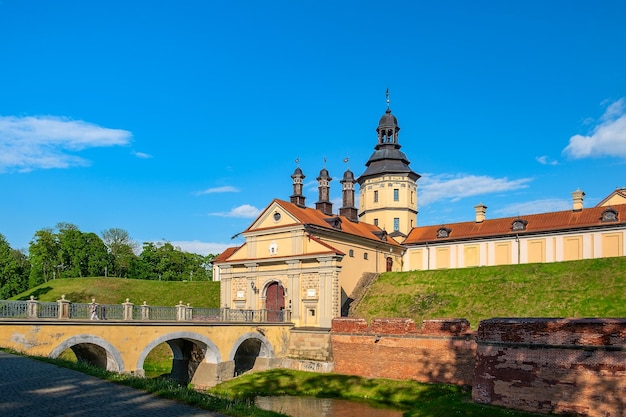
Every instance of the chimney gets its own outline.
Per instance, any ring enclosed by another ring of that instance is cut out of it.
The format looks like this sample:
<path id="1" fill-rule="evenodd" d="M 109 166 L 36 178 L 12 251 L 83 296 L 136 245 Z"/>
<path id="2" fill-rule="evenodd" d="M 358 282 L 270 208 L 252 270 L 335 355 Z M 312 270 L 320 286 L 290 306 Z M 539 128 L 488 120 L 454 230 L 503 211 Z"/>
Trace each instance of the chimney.
<path id="1" fill-rule="evenodd" d="M 573 200 L 573 211 L 581 211 L 583 208 L 583 202 L 585 194 L 585 193 L 581 191 L 579 189 L 576 191 L 571 193 Z"/>
<path id="2" fill-rule="evenodd" d="M 481 203 L 473 207 L 475 208 L 476 216 L 476 223 L 481 223 L 485 221 L 486 217 L 486 212 L 487 208 L 488 207 Z"/>

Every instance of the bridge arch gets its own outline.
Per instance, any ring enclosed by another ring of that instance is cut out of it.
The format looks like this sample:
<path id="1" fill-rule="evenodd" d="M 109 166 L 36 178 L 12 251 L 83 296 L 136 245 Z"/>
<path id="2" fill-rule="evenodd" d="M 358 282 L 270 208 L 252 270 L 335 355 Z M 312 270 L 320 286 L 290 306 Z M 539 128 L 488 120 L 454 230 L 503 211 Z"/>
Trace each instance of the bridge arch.
<path id="1" fill-rule="evenodd" d="M 264 335 L 259 332 L 249 332 L 239 337 L 236 341 L 230 353 L 229 358 L 234 364 L 234 376 L 239 375 L 249 370 L 253 369 L 257 358 L 271 358 L 275 356 L 273 348 L 270 342 Z"/>
<path id="2" fill-rule="evenodd" d="M 136 368 L 138 374 L 142 374 L 145 360 L 148 354 L 157 346 L 162 343 L 167 343 L 173 352 L 171 378 L 183 383 L 187 383 L 191 381 L 197 369 L 202 363 L 217 364 L 221 362 L 221 355 L 217 346 L 208 337 L 192 332 L 180 331 L 165 334 L 153 340 L 144 347 L 137 361 Z"/>
<path id="3" fill-rule="evenodd" d="M 91 335 L 76 335 L 65 340 L 55 347 L 48 356 L 52 358 L 58 358 L 63 352 L 69 348 L 73 351 L 79 361 L 86 362 L 105 369 L 109 371 L 120 372 L 125 372 L 125 367 L 124 362 L 120 353 L 117 348 L 107 341 L 97 336 Z"/>

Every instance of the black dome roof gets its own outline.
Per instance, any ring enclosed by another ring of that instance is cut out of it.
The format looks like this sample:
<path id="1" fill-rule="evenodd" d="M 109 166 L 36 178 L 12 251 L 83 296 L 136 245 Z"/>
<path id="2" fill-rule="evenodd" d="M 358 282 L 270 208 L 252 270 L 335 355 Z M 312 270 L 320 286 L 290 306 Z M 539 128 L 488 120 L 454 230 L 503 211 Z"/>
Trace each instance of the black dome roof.
<path id="1" fill-rule="evenodd" d="M 391 112 L 392 111 L 388 108 L 385 113 L 381 118 L 379 122 L 379 128 L 382 127 L 397 127 L 398 124 L 397 119 Z"/>

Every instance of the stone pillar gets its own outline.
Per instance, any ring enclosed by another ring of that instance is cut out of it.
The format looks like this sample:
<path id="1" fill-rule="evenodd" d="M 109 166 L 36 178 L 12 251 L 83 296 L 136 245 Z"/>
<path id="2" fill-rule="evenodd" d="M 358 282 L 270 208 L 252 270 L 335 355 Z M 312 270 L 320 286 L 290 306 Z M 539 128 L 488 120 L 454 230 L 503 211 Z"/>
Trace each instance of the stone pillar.
<path id="1" fill-rule="evenodd" d="M 126 298 L 126 302 L 122 304 L 123 308 L 123 320 L 132 320 L 133 318 L 133 308 L 134 304 L 129 302 L 129 298 Z"/>
<path id="2" fill-rule="evenodd" d="M 177 308 L 177 320 L 180 321 L 185 321 L 186 319 L 186 307 L 182 302 L 182 300 L 180 300 L 178 305 L 174 306 Z"/>
<path id="3" fill-rule="evenodd" d="M 31 295 L 29 300 L 27 300 L 27 318 L 37 318 L 38 314 L 39 302 L 35 300 L 34 296 Z"/>
<path id="4" fill-rule="evenodd" d="M 149 307 L 146 302 L 145 300 L 141 306 L 141 320 L 148 320 L 150 319 L 149 312 Z"/>
<path id="5" fill-rule="evenodd" d="M 69 307 L 71 303 L 70 301 L 65 299 L 65 295 L 62 295 L 61 299 L 57 300 L 58 306 L 58 319 L 69 319 Z"/>
<path id="6" fill-rule="evenodd" d="M 193 317 L 193 309 L 188 302 L 185 308 L 185 320 L 187 321 L 191 321 Z"/>

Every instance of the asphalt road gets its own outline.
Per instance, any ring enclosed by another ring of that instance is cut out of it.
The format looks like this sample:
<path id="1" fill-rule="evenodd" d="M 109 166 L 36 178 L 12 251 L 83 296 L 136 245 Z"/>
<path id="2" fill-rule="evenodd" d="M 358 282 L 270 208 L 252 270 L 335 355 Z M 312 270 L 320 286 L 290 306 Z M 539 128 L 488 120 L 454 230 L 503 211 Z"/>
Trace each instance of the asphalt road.
<path id="1" fill-rule="evenodd" d="M 10 354 L 0 351 L 0 417 L 29 417 L 90 416 L 99 417 L 109 416 L 121 417 L 125 416 L 140 417 L 184 417 L 188 416 L 225 417 L 222 415 L 199 409 L 169 400 L 156 397 L 143 391 L 119 385 L 75 371 L 27 358 Z"/>

